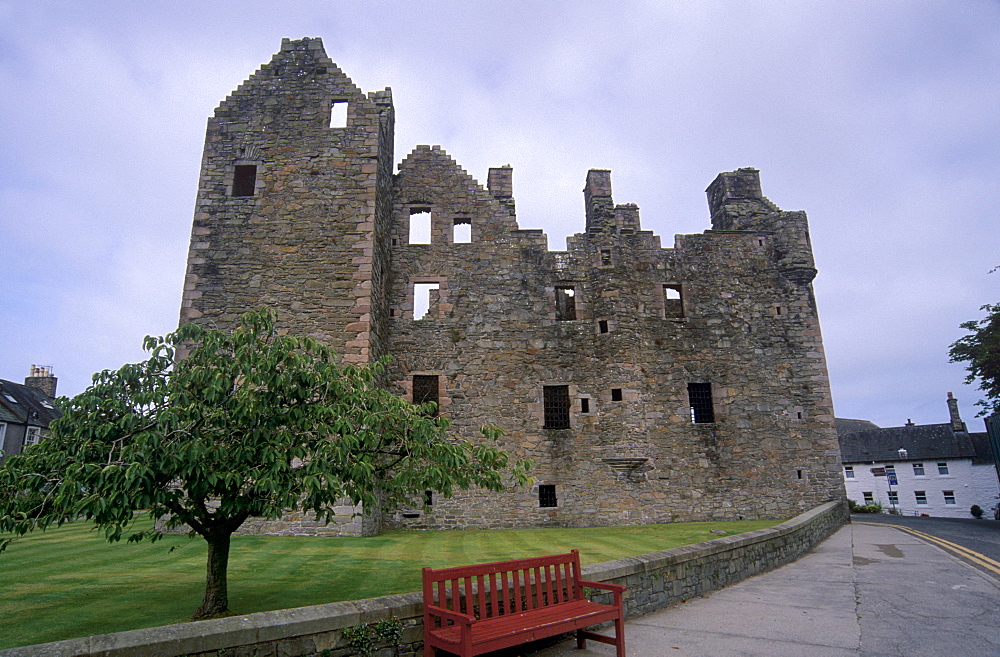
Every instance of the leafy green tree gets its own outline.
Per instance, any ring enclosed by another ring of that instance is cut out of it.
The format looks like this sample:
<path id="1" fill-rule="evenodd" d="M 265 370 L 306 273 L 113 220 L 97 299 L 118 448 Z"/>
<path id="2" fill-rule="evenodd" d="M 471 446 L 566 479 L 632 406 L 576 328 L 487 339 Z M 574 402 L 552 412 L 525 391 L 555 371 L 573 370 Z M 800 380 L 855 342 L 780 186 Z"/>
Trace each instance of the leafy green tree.
<path id="1" fill-rule="evenodd" d="M 386 361 L 360 366 L 338 364 L 334 351 L 312 338 L 279 335 L 271 310 L 247 313 L 232 334 L 188 324 L 165 338 L 146 337 L 147 361 L 96 374 L 92 386 L 66 404 L 64 416 L 53 423 L 51 437 L 0 466 L 0 531 L 14 536 L 81 518 L 93 522 L 110 541 L 154 539 L 162 535 L 155 530 L 139 531 L 133 525 L 135 511 L 166 519 L 166 529 L 185 525 L 208 542 L 206 593 L 195 619 L 220 614 L 228 610 L 227 568 L 232 534 L 252 515 L 275 519 L 288 510 L 312 511 L 322 521 L 332 518 L 334 506 L 345 498 L 368 509 L 390 509 L 432 489 L 448 497 L 457 488 L 478 487 L 500 492 L 510 483 L 526 483 L 529 462 L 509 463 L 508 454 L 495 445 L 501 431 L 484 427 L 482 442 L 465 441 L 448 433 L 449 421 L 393 394 L 380 385 Z M 178 347 L 192 347 L 187 358 L 174 362 Z"/>
<path id="2" fill-rule="evenodd" d="M 1000 412 L 1000 304 L 993 305 L 987 304 L 980 308 L 988 314 L 983 319 L 970 321 L 961 324 L 961 328 L 971 333 L 954 342 L 949 349 L 950 362 L 966 362 L 968 374 L 965 383 L 972 383 L 979 379 L 979 388 L 985 393 L 985 398 L 975 403 L 982 407 L 979 416 Z"/>

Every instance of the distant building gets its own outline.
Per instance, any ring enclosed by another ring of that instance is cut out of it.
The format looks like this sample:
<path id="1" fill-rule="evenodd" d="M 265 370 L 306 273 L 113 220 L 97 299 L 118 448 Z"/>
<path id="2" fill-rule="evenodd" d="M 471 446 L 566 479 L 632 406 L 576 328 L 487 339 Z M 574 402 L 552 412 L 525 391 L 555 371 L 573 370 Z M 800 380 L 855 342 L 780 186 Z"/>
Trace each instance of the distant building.
<path id="1" fill-rule="evenodd" d="M 49 423 L 62 415 L 54 403 L 56 390 L 57 378 L 51 374 L 51 369 L 47 367 L 37 367 L 33 365 L 30 374 L 22 384 L 0 379 L 0 445 L 2 449 L 0 456 L 0 463 L 8 456 L 20 454 L 26 446 L 38 443 L 47 435 Z"/>
<path id="2" fill-rule="evenodd" d="M 858 420 L 837 420 L 839 438 L 847 497 L 860 504 L 880 503 L 887 512 L 893 510 L 906 515 L 922 515 L 963 518 L 971 517 L 970 509 L 975 503 L 987 512 L 997 501 L 1000 491 L 994 457 L 986 433 L 969 433 L 959 414 L 957 400 L 948 392 L 949 423 L 922 425 L 907 424 L 899 427 L 883 428 Z M 890 474 L 895 474 L 896 483 L 890 486 Z"/>

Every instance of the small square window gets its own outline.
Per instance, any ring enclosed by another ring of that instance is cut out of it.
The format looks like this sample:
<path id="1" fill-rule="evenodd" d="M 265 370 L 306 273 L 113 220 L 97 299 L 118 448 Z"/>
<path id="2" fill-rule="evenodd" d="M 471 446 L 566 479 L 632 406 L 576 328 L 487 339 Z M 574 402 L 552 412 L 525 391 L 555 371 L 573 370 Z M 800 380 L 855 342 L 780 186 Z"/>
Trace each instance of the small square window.
<path id="1" fill-rule="evenodd" d="M 543 508 L 548 508 L 557 507 L 556 489 L 555 485 L 539 485 L 538 496 L 539 494 L 539 506 Z"/>
<path id="2" fill-rule="evenodd" d="M 608 266 L 612 265 L 612 255 L 610 249 L 602 249 L 600 252 L 600 260 L 602 266 Z"/>
<path id="3" fill-rule="evenodd" d="M 914 491 L 915 499 L 917 505 L 926 505 L 928 504 L 927 500 L 926 491 Z"/>
<path id="4" fill-rule="evenodd" d="M 471 243 L 472 239 L 471 231 L 472 229 L 471 217 L 456 217 L 453 222 L 453 243 Z"/>
<path id="5" fill-rule="evenodd" d="M 874 502 L 873 492 L 863 492 L 863 496 L 865 504 L 873 504 Z"/>
<path id="6" fill-rule="evenodd" d="M 898 491 L 888 491 L 888 495 L 889 503 L 895 506 L 899 504 L 898 499 Z"/>
<path id="7" fill-rule="evenodd" d="M 598 325 L 599 329 L 599 333 L 604 334 L 609 333 L 609 325 L 607 320 L 599 320 Z"/>
<path id="8" fill-rule="evenodd" d="M 925 476 L 925 472 L 923 463 L 914 463 L 912 464 L 914 475 L 917 476 Z"/>
<path id="9" fill-rule="evenodd" d="M 946 505 L 956 505 L 956 500 L 954 491 L 945 490 L 943 493 L 944 501 Z"/>
<path id="10" fill-rule="evenodd" d="M 844 474 L 846 479 L 855 479 L 855 474 L 853 466 L 845 466 L 844 470 Z"/>
<path id="11" fill-rule="evenodd" d="M 664 306 L 664 318 L 683 318 L 684 314 L 682 294 L 682 289 L 680 285 L 672 284 L 663 284 Z"/>
<path id="12" fill-rule="evenodd" d="M 432 212 L 430 208 L 413 208 L 410 210 L 409 225 L 409 235 L 408 240 L 409 244 L 430 244 L 432 232 Z"/>
<path id="13" fill-rule="evenodd" d="M 348 102 L 334 101 L 331 104 L 330 119 L 328 127 L 331 128 L 343 128 L 347 127 Z"/>
<path id="14" fill-rule="evenodd" d="M 590 413 L 590 398 L 581 398 L 580 401 L 581 409 L 581 413 Z"/>
<path id="15" fill-rule="evenodd" d="M 428 507 L 433 506 L 433 491 L 429 490 L 425 490 L 424 495 L 424 505 Z"/>
<path id="16" fill-rule="evenodd" d="M 31 426 L 26 429 L 26 433 L 24 439 L 23 446 L 37 445 L 40 441 L 41 433 L 41 428 L 39 427 Z"/>
<path id="17" fill-rule="evenodd" d="M 616 389 L 611 389 L 611 401 L 623 401 L 623 393 L 622 389 L 614 388 Z"/>
<path id="18" fill-rule="evenodd" d="M 885 466 L 885 471 L 887 475 L 890 474 L 895 474 L 895 472 L 894 465 L 889 464 Z"/>
<path id="19" fill-rule="evenodd" d="M 439 377 L 436 375 L 414 375 L 413 378 L 412 388 L 413 392 L 412 396 L 414 404 L 423 404 L 433 402 L 435 406 L 433 413 L 435 417 L 438 413 L 439 393 Z"/>
<path id="20" fill-rule="evenodd" d="M 949 475 L 949 468 L 947 462 L 938 462 L 937 465 L 939 475 Z"/>

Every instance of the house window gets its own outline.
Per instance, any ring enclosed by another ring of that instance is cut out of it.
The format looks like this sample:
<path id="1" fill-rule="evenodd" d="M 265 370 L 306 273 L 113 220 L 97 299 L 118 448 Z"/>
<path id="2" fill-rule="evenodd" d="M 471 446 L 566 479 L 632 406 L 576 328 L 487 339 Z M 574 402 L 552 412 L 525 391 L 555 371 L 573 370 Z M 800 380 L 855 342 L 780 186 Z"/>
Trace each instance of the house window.
<path id="1" fill-rule="evenodd" d="M 874 502 L 873 492 L 867 491 L 869 492 L 863 492 L 864 504 L 873 504 Z"/>
<path id="2" fill-rule="evenodd" d="M 0 423 L 0 450 L 4 449 L 3 448 L 6 431 L 7 425 L 4 423 Z"/>
<path id="3" fill-rule="evenodd" d="M 570 427 L 570 403 L 567 385 L 543 386 L 544 423 L 543 428 L 550 429 L 566 429 Z"/>
<path id="4" fill-rule="evenodd" d="M 24 446 L 34 445 L 39 443 L 41 435 L 41 428 L 34 426 L 27 427 L 23 443 Z"/>
<path id="5" fill-rule="evenodd" d="M 623 393 L 622 389 L 611 389 L 611 401 L 622 401 L 623 397 Z"/>
<path id="6" fill-rule="evenodd" d="M 409 223 L 409 244 L 431 244 L 431 228 L 432 214 L 430 208 L 412 208 L 410 211 Z"/>
<path id="7" fill-rule="evenodd" d="M 894 506 L 898 506 L 899 502 L 898 501 L 898 491 L 888 491 L 888 499 L 890 504 Z"/>
<path id="8" fill-rule="evenodd" d="M 956 500 L 955 495 L 953 491 L 944 490 L 943 493 L 944 501 L 946 505 L 956 505 Z"/>
<path id="9" fill-rule="evenodd" d="M 546 508 L 557 507 L 556 489 L 555 485 L 539 485 L 539 507 Z"/>
<path id="10" fill-rule="evenodd" d="M 846 479 L 855 479 L 855 474 L 853 466 L 844 466 L 844 474 Z"/>
<path id="11" fill-rule="evenodd" d="M 472 226 L 470 217 L 456 217 L 453 222 L 453 243 L 471 243 L 472 239 L 471 232 Z"/>
<path id="12" fill-rule="evenodd" d="M 575 295 L 575 288 L 572 286 L 557 286 L 555 289 L 555 308 L 557 320 L 572 320 L 576 319 Z"/>
<path id="13" fill-rule="evenodd" d="M 714 423 L 714 414 L 711 387 L 711 383 L 698 383 L 692 382 L 688 384 L 688 392 L 691 417 L 692 423 Z"/>
<path id="14" fill-rule="evenodd" d="M 944 462 L 937 463 L 937 467 L 939 475 L 948 475 L 949 471 L 948 464 Z"/>
<path id="15" fill-rule="evenodd" d="M 257 165 L 235 165 L 232 189 L 232 197 L 249 197 L 255 195 L 255 188 L 257 172 Z"/>
<path id="16" fill-rule="evenodd" d="M 925 472 L 923 463 L 913 463 L 913 471 L 915 476 L 921 476 L 919 477 L 925 476 Z"/>
<path id="17" fill-rule="evenodd" d="M 885 471 L 887 475 L 892 474 L 894 475 L 895 473 L 894 465 L 885 465 Z"/>
<path id="18" fill-rule="evenodd" d="M 412 395 L 414 404 L 422 404 L 432 402 L 435 404 L 433 415 L 438 415 L 439 391 L 439 377 L 436 375 L 413 375 L 413 391 Z"/>
<path id="19" fill-rule="evenodd" d="M 664 301 L 664 318 L 684 318 L 683 303 L 680 285 L 672 284 L 665 284 L 663 287 Z"/>
<path id="20" fill-rule="evenodd" d="M 915 499 L 917 505 L 927 505 L 927 500 L 926 491 L 914 491 Z"/>

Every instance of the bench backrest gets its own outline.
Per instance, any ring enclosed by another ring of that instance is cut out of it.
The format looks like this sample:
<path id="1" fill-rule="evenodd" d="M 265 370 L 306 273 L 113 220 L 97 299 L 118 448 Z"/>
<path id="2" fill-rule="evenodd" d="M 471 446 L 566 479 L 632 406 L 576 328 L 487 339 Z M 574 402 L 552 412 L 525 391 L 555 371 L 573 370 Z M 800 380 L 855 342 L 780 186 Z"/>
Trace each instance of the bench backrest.
<path id="1" fill-rule="evenodd" d="M 481 619 L 521 612 L 583 598 L 582 591 L 577 585 L 580 575 L 579 551 L 574 550 L 569 553 L 532 558 L 440 569 L 423 568 L 423 587 L 424 603 Z"/>

